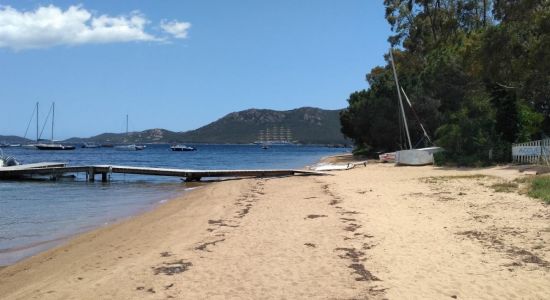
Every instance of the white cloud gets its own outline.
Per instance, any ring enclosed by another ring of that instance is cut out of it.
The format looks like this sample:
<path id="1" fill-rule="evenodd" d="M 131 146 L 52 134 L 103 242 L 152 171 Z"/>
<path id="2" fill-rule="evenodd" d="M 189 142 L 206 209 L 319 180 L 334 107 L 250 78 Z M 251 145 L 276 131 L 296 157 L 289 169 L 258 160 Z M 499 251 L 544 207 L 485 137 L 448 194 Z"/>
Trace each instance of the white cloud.
<path id="1" fill-rule="evenodd" d="M 67 10 L 51 5 L 40 7 L 33 11 L 20 11 L 9 6 L 0 6 L 0 46 L 17 50 L 36 48 L 45 48 L 60 45 L 78 45 L 94 43 L 109 43 L 139 41 L 163 41 L 164 39 L 151 34 L 145 30 L 150 21 L 137 11 L 125 16 L 96 15 L 80 6 L 70 6 Z M 189 23 L 179 23 L 174 21 L 166 24 L 175 24 L 182 27 L 178 24 L 187 24 L 185 30 L 174 33 L 167 31 L 177 38 L 185 38 L 186 30 L 190 27 Z"/>
<path id="2" fill-rule="evenodd" d="M 172 21 L 168 22 L 164 20 L 163 20 L 160 25 L 162 29 L 166 32 L 170 34 L 175 38 L 184 39 L 186 38 L 188 34 L 188 30 L 190 29 L 192 23 L 184 22 Z"/>

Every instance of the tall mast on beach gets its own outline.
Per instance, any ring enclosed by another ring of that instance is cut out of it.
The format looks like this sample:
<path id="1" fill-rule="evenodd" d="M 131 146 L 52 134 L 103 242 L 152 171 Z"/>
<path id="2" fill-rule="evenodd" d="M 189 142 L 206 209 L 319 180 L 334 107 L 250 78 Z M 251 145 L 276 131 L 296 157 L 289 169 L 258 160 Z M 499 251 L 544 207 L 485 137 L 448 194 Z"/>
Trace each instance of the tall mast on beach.
<path id="1" fill-rule="evenodd" d="M 394 78 L 396 85 L 399 102 L 399 105 L 406 133 L 409 146 L 409 149 L 413 149 L 411 141 L 407 122 L 404 110 L 399 83 L 393 56 L 393 49 L 394 48 L 390 47 L 390 58 L 392 66 Z"/>

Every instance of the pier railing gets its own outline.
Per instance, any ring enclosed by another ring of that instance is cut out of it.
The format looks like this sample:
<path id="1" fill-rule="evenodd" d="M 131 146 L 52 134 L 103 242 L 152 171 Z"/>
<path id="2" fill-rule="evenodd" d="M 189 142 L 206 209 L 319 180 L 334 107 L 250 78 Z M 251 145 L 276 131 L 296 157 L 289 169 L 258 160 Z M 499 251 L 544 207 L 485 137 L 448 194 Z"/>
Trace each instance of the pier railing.
<path id="1" fill-rule="evenodd" d="M 512 144 L 512 158 L 515 163 L 528 164 L 539 164 L 550 165 L 550 138 L 546 138 L 548 139 L 537 140 L 524 143 Z"/>

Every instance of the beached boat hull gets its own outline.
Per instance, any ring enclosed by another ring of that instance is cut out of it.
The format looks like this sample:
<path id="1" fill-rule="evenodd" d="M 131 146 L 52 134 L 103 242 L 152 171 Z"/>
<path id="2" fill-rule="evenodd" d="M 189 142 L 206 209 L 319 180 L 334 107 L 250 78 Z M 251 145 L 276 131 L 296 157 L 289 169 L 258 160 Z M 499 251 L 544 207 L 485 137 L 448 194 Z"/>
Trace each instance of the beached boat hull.
<path id="1" fill-rule="evenodd" d="M 433 153 L 442 151 L 442 148 L 438 147 L 428 147 L 430 148 L 415 149 L 396 151 L 395 161 L 397 165 L 403 165 L 416 166 L 429 165 L 434 163 Z"/>
<path id="2" fill-rule="evenodd" d="M 395 152 L 390 152 L 388 153 L 384 153 L 379 155 L 379 158 L 380 162 L 387 163 L 391 162 L 395 162 L 396 154 Z"/>

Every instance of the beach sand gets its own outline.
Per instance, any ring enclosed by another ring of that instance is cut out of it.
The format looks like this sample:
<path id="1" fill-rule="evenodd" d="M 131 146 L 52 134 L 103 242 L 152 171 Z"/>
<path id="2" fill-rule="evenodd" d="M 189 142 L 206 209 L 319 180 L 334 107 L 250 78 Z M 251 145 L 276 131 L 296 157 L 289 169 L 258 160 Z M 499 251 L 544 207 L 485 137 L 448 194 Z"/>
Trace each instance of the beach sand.
<path id="1" fill-rule="evenodd" d="M 550 206 L 515 192 L 496 192 L 491 185 L 524 176 L 514 168 L 498 167 L 485 169 L 463 170 L 427 167 L 397 167 L 387 164 L 371 164 L 345 171 L 333 172 L 334 176 L 321 176 L 234 180 L 215 183 L 197 189 L 140 216 L 78 236 L 66 244 L 0 270 L 0 299 L 249 299 L 474 299 L 514 298 L 545 299 L 550 294 Z"/>

